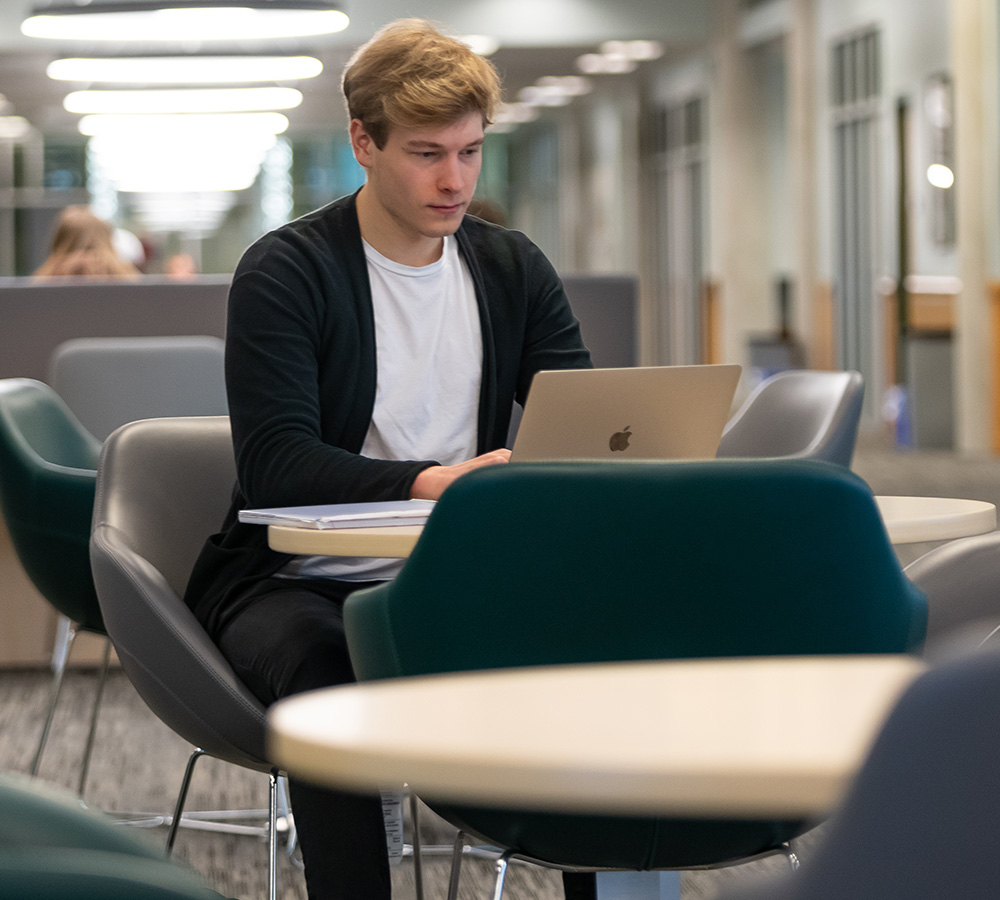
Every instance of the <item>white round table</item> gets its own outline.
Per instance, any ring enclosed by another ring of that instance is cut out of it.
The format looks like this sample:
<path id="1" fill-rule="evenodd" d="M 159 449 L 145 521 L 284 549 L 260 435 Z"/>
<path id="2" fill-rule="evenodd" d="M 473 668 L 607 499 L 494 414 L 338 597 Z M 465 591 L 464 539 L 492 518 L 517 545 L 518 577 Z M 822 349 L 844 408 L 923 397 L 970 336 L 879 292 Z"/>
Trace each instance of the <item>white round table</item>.
<path id="1" fill-rule="evenodd" d="M 997 525 L 995 504 L 983 501 L 948 498 L 901 496 L 876 496 L 876 500 L 891 540 L 895 544 L 951 540 L 995 530 Z"/>
<path id="2" fill-rule="evenodd" d="M 890 656 L 808 657 L 677 661 L 530 668 L 390 680 L 320 690 L 280 701 L 269 710 L 269 758 L 296 775 L 328 785 L 357 790 L 394 789 L 406 783 L 419 795 L 444 800 L 566 811 L 693 815 L 815 817 L 834 807 L 898 695 L 924 667 L 915 657 Z"/>
<path id="3" fill-rule="evenodd" d="M 933 497 L 875 496 L 891 541 L 895 544 L 949 540 L 995 530 L 997 524 L 995 505 L 984 501 Z M 410 554 L 422 531 L 421 525 L 373 527 L 322 530 L 271 525 L 269 529 L 269 543 L 272 549 L 290 553 L 341 556 L 362 556 L 404 558 Z"/>

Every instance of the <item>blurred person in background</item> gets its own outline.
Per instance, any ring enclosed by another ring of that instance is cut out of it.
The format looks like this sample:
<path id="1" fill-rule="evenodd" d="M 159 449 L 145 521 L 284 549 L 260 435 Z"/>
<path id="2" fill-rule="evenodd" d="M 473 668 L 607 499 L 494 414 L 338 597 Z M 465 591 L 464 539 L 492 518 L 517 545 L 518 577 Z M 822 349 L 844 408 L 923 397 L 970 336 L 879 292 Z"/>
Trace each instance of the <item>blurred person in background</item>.
<path id="1" fill-rule="evenodd" d="M 170 278 L 176 280 L 190 280 L 195 278 L 198 273 L 198 267 L 192 255 L 187 253 L 176 253 L 168 258 L 164 266 L 164 273 Z"/>
<path id="2" fill-rule="evenodd" d="M 64 276 L 103 277 L 134 277 L 140 274 L 139 269 L 129 261 L 123 259 L 116 250 L 113 241 L 113 229 L 109 224 L 94 214 L 86 206 L 70 206 L 63 211 L 58 221 L 48 258 L 34 273 L 35 277 L 41 279 Z"/>

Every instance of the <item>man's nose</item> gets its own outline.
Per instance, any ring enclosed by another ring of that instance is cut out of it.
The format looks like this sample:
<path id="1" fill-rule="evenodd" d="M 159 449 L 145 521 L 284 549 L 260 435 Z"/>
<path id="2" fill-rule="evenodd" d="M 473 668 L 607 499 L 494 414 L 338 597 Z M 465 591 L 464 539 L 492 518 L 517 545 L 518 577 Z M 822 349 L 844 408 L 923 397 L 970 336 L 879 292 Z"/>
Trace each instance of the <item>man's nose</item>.
<path id="1" fill-rule="evenodd" d="M 463 182 L 462 178 L 460 161 L 457 156 L 453 157 L 448 156 L 443 160 L 438 179 L 439 186 L 442 190 L 453 191 L 460 190 Z"/>

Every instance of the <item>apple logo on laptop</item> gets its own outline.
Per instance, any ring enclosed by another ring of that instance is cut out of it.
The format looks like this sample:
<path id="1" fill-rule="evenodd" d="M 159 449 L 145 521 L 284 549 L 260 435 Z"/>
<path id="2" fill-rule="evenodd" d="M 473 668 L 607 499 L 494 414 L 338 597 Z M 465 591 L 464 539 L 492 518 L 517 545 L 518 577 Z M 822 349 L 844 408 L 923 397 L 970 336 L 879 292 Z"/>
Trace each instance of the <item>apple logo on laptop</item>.
<path id="1" fill-rule="evenodd" d="M 629 446 L 629 442 L 632 432 L 629 430 L 630 426 L 626 426 L 624 430 L 615 433 L 610 437 L 609 446 L 611 451 L 616 452 L 625 451 Z"/>

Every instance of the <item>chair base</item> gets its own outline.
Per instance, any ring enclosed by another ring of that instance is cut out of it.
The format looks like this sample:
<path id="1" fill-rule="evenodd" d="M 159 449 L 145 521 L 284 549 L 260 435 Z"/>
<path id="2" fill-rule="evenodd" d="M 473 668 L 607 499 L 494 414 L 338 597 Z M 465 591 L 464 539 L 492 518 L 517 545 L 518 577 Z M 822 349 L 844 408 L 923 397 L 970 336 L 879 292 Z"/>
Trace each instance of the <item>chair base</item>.
<path id="1" fill-rule="evenodd" d="M 495 859 L 494 882 L 491 900 L 502 900 L 506 875 L 511 861 L 518 861 L 563 871 L 578 872 L 591 872 L 598 874 L 628 873 L 634 870 L 595 867 L 563 866 L 516 853 L 511 850 L 504 851 L 490 847 L 472 847 L 465 844 L 466 834 L 460 830 L 456 836 L 453 850 L 447 900 L 457 900 L 463 855 L 478 850 L 477 855 L 491 856 Z M 619 897 L 633 897 L 637 900 L 655 896 L 663 900 L 680 900 L 679 875 L 681 871 L 707 870 L 729 866 L 780 854 L 785 856 L 792 872 L 800 868 L 800 861 L 790 845 L 786 843 L 745 859 L 735 860 L 715 866 L 710 865 L 678 869 L 659 869 L 654 872 L 677 874 L 676 889 L 674 893 L 675 882 L 671 879 L 666 891 L 659 889 L 648 894 L 637 894 L 629 889 L 622 895 L 614 889 L 602 891 L 598 887 L 597 900 L 615 900 Z"/>

